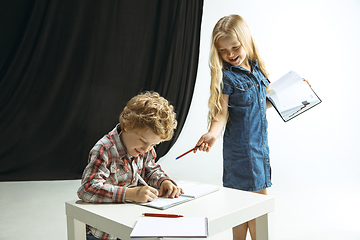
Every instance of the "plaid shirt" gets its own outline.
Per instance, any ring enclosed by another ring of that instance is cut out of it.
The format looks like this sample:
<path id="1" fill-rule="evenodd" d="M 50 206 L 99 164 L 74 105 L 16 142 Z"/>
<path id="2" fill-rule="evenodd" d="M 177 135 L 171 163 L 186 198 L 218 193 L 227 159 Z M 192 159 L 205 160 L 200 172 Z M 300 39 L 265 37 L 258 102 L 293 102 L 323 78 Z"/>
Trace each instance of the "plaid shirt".
<path id="1" fill-rule="evenodd" d="M 161 183 L 165 180 L 169 178 L 160 167 L 160 165 L 155 163 L 156 154 L 153 148 L 149 151 L 137 157 L 133 157 L 127 154 L 119 136 L 118 129 L 120 129 L 119 123 L 114 129 L 97 142 L 90 152 L 88 163 L 83 173 L 81 186 L 77 192 L 79 198 L 86 202 L 96 203 L 111 202 L 124 202 L 126 189 L 129 187 L 134 187 L 138 186 L 138 177 L 137 172 L 151 187 L 160 188 Z M 103 239 L 115 239 L 117 238 L 92 227 L 88 226 L 94 236 Z"/>

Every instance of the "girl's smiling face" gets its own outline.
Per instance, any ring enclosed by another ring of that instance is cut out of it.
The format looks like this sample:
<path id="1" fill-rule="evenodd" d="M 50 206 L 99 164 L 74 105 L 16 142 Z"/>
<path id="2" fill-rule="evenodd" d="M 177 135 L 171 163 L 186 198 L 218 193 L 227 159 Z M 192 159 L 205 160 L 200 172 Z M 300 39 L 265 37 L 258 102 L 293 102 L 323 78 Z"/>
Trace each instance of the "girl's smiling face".
<path id="1" fill-rule="evenodd" d="M 127 130 L 126 128 L 121 132 L 120 137 L 122 142 L 128 154 L 134 157 L 138 156 L 146 152 L 147 152 L 153 147 L 162 142 L 162 140 L 160 136 L 155 134 L 152 130 L 148 129 L 142 130 L 137 129 Z"/>
<path id="2" fill-rule="evenodd" d="M 228 37 L 223 37 L 218 40 L 218 50 L 221 56 L 224 61 L 229 63 L 234 66 L 240 66 L 250 70 L 249 67 L 250 67 L 245 50 L 241 43 L 239 42 L 235 36 L 232 36 Z"/>

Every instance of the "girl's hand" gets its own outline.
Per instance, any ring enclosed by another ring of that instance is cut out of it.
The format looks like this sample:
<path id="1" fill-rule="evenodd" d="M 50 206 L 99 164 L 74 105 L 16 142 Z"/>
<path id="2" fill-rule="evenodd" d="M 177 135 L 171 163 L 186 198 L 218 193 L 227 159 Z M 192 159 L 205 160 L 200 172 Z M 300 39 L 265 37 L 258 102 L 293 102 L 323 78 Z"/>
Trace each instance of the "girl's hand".
<path id="1" fill-rule="evenodd" d="M 303 78 L 304 81 L 307 82 L 310 87 L 311 87 L 310 83 L 308 82 L 309 81 Z"/>
<path id="2" fill-rule="evenodd" d="M 151 202 L 152 201 L 158 196 L 158 192 L 155 188 L 148 186 L 140 186 L 142 187 L 127 188 L 127 189 L 125 193 L 125 200 L 129 200 L 141 203 Z"/>
<path id="3" fill-rule="evenodd" d="M 179 197 L 180 193 L 184 193 L 182 189 L 176 186 L 172 181 L 168 180 L 165 180 L 161 183 L 159 197 L 164 196 L 165 192 L 166 193 L 165 197 L 168 198 L 175 198 Z"/>
<path id="4" fill-rule="evenodd" d="M 197 143 L 196 146 L 200 146 L 200 147 L 194 150 L 194 153 L 198 152 L 197 151 L 197 150 L 209 152 L 211 148 L 214 144 L 217 138 L 215 135 L 210 132 L 209 132 L 205 134 L 201 136 L 201 137 Z"/>

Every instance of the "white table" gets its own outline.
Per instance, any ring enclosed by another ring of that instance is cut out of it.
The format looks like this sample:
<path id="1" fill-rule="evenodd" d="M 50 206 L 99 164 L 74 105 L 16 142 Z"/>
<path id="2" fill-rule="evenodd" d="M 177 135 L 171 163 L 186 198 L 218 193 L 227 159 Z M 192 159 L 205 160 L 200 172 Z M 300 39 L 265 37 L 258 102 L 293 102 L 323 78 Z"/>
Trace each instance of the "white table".
<path id="1" fill-rule="evenodd" d="M 256 218 L 256 231 L 258 240 L 268 240 L 268 213 L 274 210 L 275 203 L 274 197 L 265 195 L 221 187 L 219 191 L 210 194 L 165 210 L 159 210 L 147 207 L 129 203 L 103 204 L 95 204 L 85 203 L 80 200 L 67 201 L 65 204 L 67 219 L 67 224 L 68 240 L 86 240 L 85 228 L 85 224 L 88 224 L 99 229 L 124 240 L 130 240 L 129 236 L 137 220 L 141 217 L 143 212 L 150 212 L 173 213 L 180 214 L 189 217 L 201 216 L 208 217 L 209 223 L 209 235 L 207 239 L 218 240 L 222 232 L 240 224 Z"/>

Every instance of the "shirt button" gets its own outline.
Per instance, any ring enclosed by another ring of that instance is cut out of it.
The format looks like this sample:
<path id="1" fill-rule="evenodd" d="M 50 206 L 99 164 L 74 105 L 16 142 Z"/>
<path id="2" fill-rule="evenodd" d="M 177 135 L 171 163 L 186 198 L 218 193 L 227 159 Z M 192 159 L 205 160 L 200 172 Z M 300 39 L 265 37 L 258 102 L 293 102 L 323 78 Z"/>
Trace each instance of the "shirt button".
<path id="1" fill-rule="evenodd" d="M 264 133 L 267 131 L 263 130 L 263 134 Z"/>
<path id="2" fill-rule="evenodd" d="M 263 102 L 263 99 L 259 100 L 262 102 Z"/>
<path id="3" fill-rule="evenodd" d="M 265 116 L 266 115 L 261 116 L 264 118 Z"/>
<path id="4" fill-rule="evenodd" d="M 269 162 L 269 159 L 266 159 L 267 162 Z"/>

